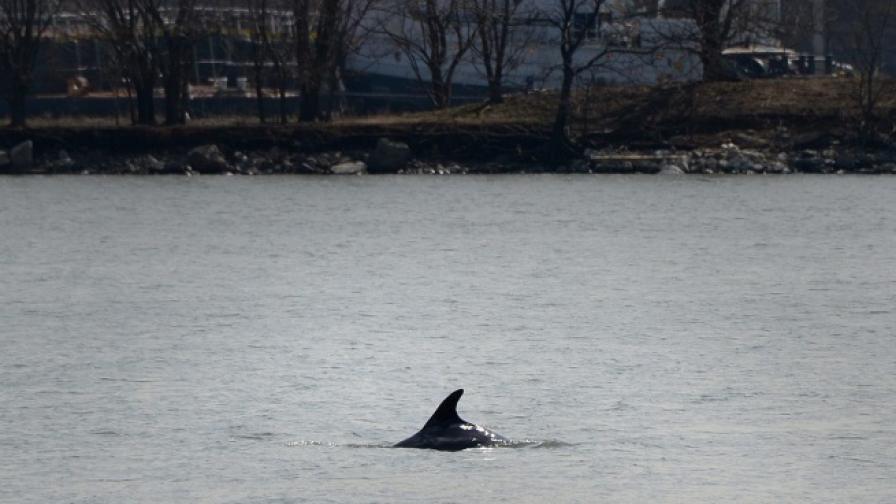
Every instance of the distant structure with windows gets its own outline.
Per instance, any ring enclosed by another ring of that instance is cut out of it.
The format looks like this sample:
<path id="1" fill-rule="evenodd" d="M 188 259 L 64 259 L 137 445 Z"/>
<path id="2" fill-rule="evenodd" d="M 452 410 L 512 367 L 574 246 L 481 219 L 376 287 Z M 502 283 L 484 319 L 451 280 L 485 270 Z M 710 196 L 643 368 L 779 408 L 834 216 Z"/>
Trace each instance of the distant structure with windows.
<path id="1" fill-rule="evenodd" d="M 590 71 L 580 77 L 580 84 L 620 84 L 653 85 L 661 83 L 698 81 L 702 76 L 701 61 L 685 35 L 697 29 L 692 19 L 681 15 L 681 5 L 690 0 L 611 0 L 605 3 L 594 26 L 576 26 L 587 31 L 588 41 L 576 56 L 585 61 L 606 50 L 607 54 Z M 770 77 L 792 73 L 820 73 L 837 71 L 831 40 L 837 37 L 836 24 L 824 17 L 830 3 L 847 0 L 754 0 L 768 15 L 798 29 L 787 30 L 783 39 L 775 38 L 780 34 L 752 32 L 724 54 L 744 77 Z M 55 17 L 35 78 L 35 92 L 42 95 L 81 96 L 126 88 L 107 60 L 108 49 L 77 13 L 63 12 Z M 210 6 L 201 8 L 216 27 L 193 44 L 192 67 L 189 77 L 193 96 L 237 97 L 250 95 L 252 88 L 252 49 L 246 27 L 250 25 L 252 13 L 238 7 L 221 8 Z M 387 37 L 372 32 L 358 52 L 347 58 L 338 93 L 384 102 L 395 101 L 396 97 L 425 100 L 410 63 Z M 520 21 L 535 34 L 527 39 L 524 62 L 509 71 L 504 82 L 510 90 L 527 91 L 556 88 L 560 80 L 557 30 L 536 15 Z M 484 95 L 485 78 L 470 52 L 460 64 L 454 76 L 455 99 L 478 98 Z M 270 10 L 267 21 L 273 33 L 289 31 L 292 12 Z M 533 13 L 553 6 L 552 0 L 532 0 Z M 673 44 L 674 34 L 682 34 L 681 40 Z M 583 11 L 581 20 L 589 18 Z"/>

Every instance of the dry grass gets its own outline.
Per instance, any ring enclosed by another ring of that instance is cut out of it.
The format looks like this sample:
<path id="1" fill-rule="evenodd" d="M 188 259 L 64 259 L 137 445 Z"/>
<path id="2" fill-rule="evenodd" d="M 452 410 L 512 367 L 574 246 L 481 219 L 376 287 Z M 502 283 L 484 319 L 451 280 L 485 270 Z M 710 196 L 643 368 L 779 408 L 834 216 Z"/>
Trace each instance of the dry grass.
<path id="1" fill-rule="evenodd" d="M 726 83 L 712 83 L 662 88 L 623 86 L 597 87 L 579 91 L 575 94 L 573 108 L 576 121 L 587 120 L 592 127 L 612 127 L 626 121 L 639 121 L 649 124 L 668 123 L 693 120 L 734 120 L 750 116 L 791 117 L 845 117 L 854 114 L 855 105 L 851 94 L 855 85 L 855 80 L 828 78 L 790 78 Z M 415 125 L 470 126 L 510 125 L 545 127 L 551 123 L 557 104 L 557 95 L 551 91 L 511 96 L 501 104 L 469 104 L 438 111 L 342 118 L 312 127 L 328 131 L 356 127 L 411 127 Z M 121 118 L 118 125 L 112 117 L 34 117 L 28 122 L 31 128 L 107 128 L 129 125 L 126 117 Z M 192 120 L 187 128 L 261 127 L 256 118 L 248 116 L 222 116 Z M 896 92 L 880 104 L 883 113 L 892 113 L 896 108 Z M 267 123 L 266 128 L 278 128 L 276 123 Z"/>
<path id="2" fill-rule="evenodd" d="M 574 109 L 580 117 L 586 112 L 594 119 L 618 118 L 634 110 L 648 106 L 664 106 L 667 110 L 651 110 L 655 116 L 668 111 L 687 111 L 691 117 L 722 118 L 749 115 L 792 115 L 837 116 L 854 113 L 855 105 L 852 95 L 856 80 L 841 78 L 789 78 L 785 79 L 711 83 L 658 88 L 627 86 L 609 86 L 581 90 L 574 95 Z M 461 122 L 550 122 L 556 109 L 556 96 L 553 92 L 509 97 L 504 103 L 497 105 L 467 105 L 437 112 L 411 114 L 403 120 L 435 120 Z M 884 114 L 896 108 L 896 92 L 890 94 L 880 105 Z"/>
<path id="3" fill-rule="evenodd" d="M 109 128 L 130 126 L 130 119 L 124 116 L 120 117 L 117 123 L 114 117 L 102 116 L 64 116 L 58 117 L 38 116 L 28 118 L 28 126 L 32 128 Z M 190 126 L 205 128 L 214 127 L 246 127 L 259 125 L 258 120 L 251 116 L 218 116 L 207 118 L 198 118 L 190 122 Z"/>

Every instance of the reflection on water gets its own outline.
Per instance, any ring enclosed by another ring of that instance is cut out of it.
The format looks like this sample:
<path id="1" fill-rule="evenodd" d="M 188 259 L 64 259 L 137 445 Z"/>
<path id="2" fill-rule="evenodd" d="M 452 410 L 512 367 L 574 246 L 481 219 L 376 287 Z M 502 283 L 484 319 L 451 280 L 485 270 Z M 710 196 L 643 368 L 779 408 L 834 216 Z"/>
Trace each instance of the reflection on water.
<path id="1" fill-rule="evenodd" d="M 892 344 L 896 298 L 896 179 L 836 177 L 708 178 L 510 176 L 506 177 L 196 178 L 0 178 L 0 452 L 0 502 L 546 502 L 885 502 L 895 494 L 896 347 Z M 467 390 L 459 414 L 519 440 L 514 450 L 380 450 L 412 434 L 447 392 L 461 387 Z"/>
<path id="2" fill-rule="evenodd" d="M 523 440 L 512 440 L 507 443 L 503 443 L 485 447 L 475 448 L 477 450 L 487 450 L 512 448 L 549 449 L 557 449 L 574 446 L 573 444 L 567 443 L 557 440 L 550 440 L 540 441 L 525 439 Z M 352 448 L 395 448 L 394 443 L 348 443 L 343 447 Z M 293 447 L 316 446 L 327 446 L 336 447 L 336 443 L 325 443 L 317 441 L 292 441 L 287 443 L 287 446 Z"/>

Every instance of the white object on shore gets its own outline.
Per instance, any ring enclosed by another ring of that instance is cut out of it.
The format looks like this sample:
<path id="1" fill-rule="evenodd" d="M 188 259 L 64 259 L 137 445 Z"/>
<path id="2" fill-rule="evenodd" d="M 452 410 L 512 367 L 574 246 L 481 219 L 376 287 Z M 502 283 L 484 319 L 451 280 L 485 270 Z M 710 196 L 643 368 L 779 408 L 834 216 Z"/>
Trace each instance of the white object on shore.
<path id="1" fill-rule="evenodd" d="M 660 175 L 684 175 L 685 171 L 677 165 L 671 164 L 663 165 L 658 173 Z"/>
<path id="2" fill-rule="evenodd" d="M 363 161 L 356 161 L 352 162 L 345 162 L 336 164 L 331 166 L 330 170 L 332 174 L 341 175 L 345 175 L 362 174 L 366 172 L 367 166 Z"/>

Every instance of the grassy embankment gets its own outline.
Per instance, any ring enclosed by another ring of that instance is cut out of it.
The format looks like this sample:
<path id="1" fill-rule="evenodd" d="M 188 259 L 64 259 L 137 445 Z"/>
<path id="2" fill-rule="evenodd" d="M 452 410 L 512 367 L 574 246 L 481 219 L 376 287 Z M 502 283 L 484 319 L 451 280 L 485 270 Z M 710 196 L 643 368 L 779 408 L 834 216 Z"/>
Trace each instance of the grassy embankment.
<path id="1" fill-rule="evenodd" d="M 277 145 L 311 151 L 365 149 L 372 147 L 380 136 L 407 142 L 418 156 L 440 156 L 462 159 L 509 155 L 521 160 L 536 157 L 548 136 L 556 104 L 554 93 L 538 93 L 510 97 L 501 105 L 472 104 L 439 111 L 339 119 L 328 123 L 282 126 L 257 124 L 251 117 L 199 119 L 187 126 L 174 128 L 115 126 L 112 120 L 87 118 L 33 119 L 28 130 L 0 130 L 0 144 L 8 145 L 27 138 L 34 140 L 38 150 L 58 148 L 128 152 L 181 149 L 210 142 L 228 149 L 266 148 Z M 745 132 L 762 137 L 786 126 L 793 134 L 816 133 L 848 140 L 855 122 L 854 81 L 847 79 L 793 79 L 702 84 L 661 88 L 633 87 L 603 87 L 580 91 L 575 98 L 572 134 L 584 146 L 626 145 L 635 147 L 716 145 L 734 133 Z M 891 96 L 880 105 L 881 116 L 896 118 L 896 96 Z"/>

